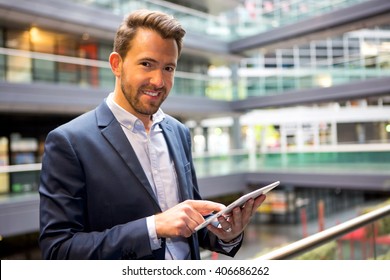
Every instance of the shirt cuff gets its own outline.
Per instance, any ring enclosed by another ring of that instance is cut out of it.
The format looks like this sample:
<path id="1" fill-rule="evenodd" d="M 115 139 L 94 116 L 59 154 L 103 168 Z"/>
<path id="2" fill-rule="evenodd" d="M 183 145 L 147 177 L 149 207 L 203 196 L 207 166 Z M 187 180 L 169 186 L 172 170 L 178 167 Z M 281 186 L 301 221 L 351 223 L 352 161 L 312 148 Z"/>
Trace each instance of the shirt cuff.
<path id="1" fill-rule="evenodd" d="M 161 239 L 158 239 L 157 236 L 155 225 L 155 217 L 154 215 L 146 218 L 147 227 L 149 235 L 149 239 L 151 248 L 151 250 L 156 250 L 160 248 L 161 248 Z"/>
<path id="2" fill-rule="evenodd" d="M 228 243 L 225 242 L 219 239 L 218 241 L 222 248 L 228 253 L 236 246 L 242 241 L 243 235 L 244 234 L 241 234 L 233 240 Z"/>

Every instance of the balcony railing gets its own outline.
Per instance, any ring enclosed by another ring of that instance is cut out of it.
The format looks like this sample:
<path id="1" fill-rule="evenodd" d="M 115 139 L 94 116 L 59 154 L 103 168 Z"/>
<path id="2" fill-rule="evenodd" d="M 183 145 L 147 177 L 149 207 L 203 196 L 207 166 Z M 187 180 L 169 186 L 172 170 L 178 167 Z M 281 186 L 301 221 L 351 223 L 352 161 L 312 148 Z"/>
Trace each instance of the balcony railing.
<path id="1" fill-rule="evenodd" d="M 262 96 L 280 94 L 293 90 L 323 87 L 348 83 L 358 80 L 363 80 L 381 77 L 390 76 L 390 70 L 386 66 L 373 68 L 358 67 L 354 64 L 354 68 L 343 67 L 320 69 L 305 68 L 289 69 L 248 69 L 244 68 L 239 71 L 239 79 L 236 86 L 229 77 L 212 77 L 205 74 L 176 71 L 175 78 L 175 85 L 172 91 L 172 95 L 200 96 L 212 99 L 227 100 L 244 99 L 250 96 Z M 5 48 L 0 48 L 0 81 L 15 83 L 33 83 L 38 82 L 76 85 L 82 87 L 112 89 L 114 85 L 114 78 L 107 61 L 96 60 L 52 54 Z M 233 92 L 239 92 L 235 96 Z"/>
<path id="2" fill-rule="evenodd" d="M 347 221 L 343 223 L 311 235 L 303 239 L 264 254 L 256 259 L 260 260 L 293 259 L 336 259 L 340 260 L 345 259 L 390 259 L 390 205 L 387 205 Z M 15 193 L 7 195 L 0 195 L 0 207 L 1 211 L 0 220 L 0 236 L 6 237 L 27 232 L 37 231 L 38 227 L 37 217 L 38 213 L 38 205 L 39 198 L 37 192 L 27 192 L 25 193 Z M 8 166 L 0 167 L 0 175 L 20 174 L 32 172 L 39 175 L 41 164 L 24 164 L 26 165 Z M 347 199 L 355 199 L 349 196 Z"/>
<path id="3" fill-rule="evenodd" d="M 287 1 L 254 1 L 245 5 L 238 5 L 234 8 L 226 9 L 222 12 L 215 15 L 165 1 L 155 0 L 131 1 L 73 0 L 75 2 L 107 9 L 111 9 L 116 14 L 125 14 L 137 9 L 143 9 L 158 10 L 172 15 L 180 21 L 186 29 L 193 32 L 215 37 L 227 41 L 256 34 L 291 24 L 336 10 L 352 6 L 368 0 L 340 0 L 318 1 L 297 0 Z"/>
<path id="4" fill-rule="evenodd" d="M 299 152 L 277 153 L 261 153 L 252 154 L 245 150 L 233 151 L 222 154 L 204 154 L 200 155 L 194 154 L 194 162 L 198 177 L 201 178 L 251 172 L 279 172 L 283 171 L 290 172 L 302 172 L 322 174 L 330 173 L 339 174 L 347 173 L 351 174 L 356 173 L 362 174 L 387 175 L 390 168 L 390 152 L 387 144 L 383 144 L 384 149 L 379 149 L 375 151 L 366 151 L 356 150 L 355 152 L 349 151 Z M 6 166 L 0 166 L 0 193 L 21 193 L 37 191 L 39 183 L 39 175 L 41 167 L 40 163 Z"/>
<path id="5" fill-rule="evenodd" d="M 356 259 L 390 259 L 390 205 L 387 205 L 367 213 L 335 226 L 317 233 L 278 249 L 274 250 L 259 257 L 255 260 L 273 260 L 294 259 L 326 259 L 330 260 L 345 259 L 353 260 Z"/>

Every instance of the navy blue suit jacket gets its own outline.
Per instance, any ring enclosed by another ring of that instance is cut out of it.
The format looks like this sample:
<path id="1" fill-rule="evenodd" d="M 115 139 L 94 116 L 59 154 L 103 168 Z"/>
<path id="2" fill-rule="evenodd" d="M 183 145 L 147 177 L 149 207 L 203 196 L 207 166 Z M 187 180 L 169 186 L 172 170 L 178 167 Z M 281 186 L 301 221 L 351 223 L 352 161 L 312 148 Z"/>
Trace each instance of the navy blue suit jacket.
<path id="1" fill-rule="evenodd" d="M 162 249 L 151 251 L 145 218 L 161 211 L 152 189 L 137 157 L 122 129 L 105 102 L 95 109 L 50 132 L 46 139 L 39 190 L 40 196 L 40 245 L 44 259 L 165 259 L 165 240 L 162 240 Z M 181 200 L 200 199 L 196 177 L 191 154 L 191 141 L 189 131 L 185 126 L 170 116 L 166 116 L 161 125 L 170 153 L 174 161 L 179 184 Z M 219 244 L 216 235 L 204 229 L 188 238 L 192 259 L 200 259 L 199 246 L 226 254 Z M 234 256 L 241 245 L 237 245 L 228 255 Z"/>

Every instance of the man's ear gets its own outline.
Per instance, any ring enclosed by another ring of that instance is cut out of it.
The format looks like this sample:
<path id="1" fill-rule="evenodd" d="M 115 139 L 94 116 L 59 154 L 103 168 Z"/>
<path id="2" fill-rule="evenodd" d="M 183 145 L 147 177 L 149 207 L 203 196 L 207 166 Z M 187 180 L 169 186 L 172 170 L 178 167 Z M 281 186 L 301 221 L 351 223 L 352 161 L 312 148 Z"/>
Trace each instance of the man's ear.
<path id="1" fill-rule="evenodd" d="M 111 68 L 111 69 L 113 73 L 116 77 L 119 77 L 121 73 L 122 63 L 122 59 L 118 52 L 112 52 L 109 57 L 109 61 Z"/>

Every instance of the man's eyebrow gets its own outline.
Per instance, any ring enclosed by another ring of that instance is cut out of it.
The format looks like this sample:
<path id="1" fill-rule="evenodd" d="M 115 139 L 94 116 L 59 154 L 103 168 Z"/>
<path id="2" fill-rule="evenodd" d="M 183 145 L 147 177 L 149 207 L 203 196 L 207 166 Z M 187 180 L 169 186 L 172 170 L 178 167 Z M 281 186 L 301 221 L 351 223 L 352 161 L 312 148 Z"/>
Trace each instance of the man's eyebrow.
<path id="1" fill-rule="evenodd" d="M 140 58 L 139 61 L 147 61 L 157 63 L 158 61 L 152 58 L 148 57 L 142 57 L 144 58 Z"/>
<path id="2" fill-rule="evenodd" d="M 177 65 L 176 63 L 169 63 L 165 65 L 171 67 L 175 69 L 176 69 Z"/>
<path id="3" fill-rule="evenodd" d="M 158 63 L 160 62 L 152 58 L 148 57 L 143 57 L 145 58 L 140 58 L 139 60 L 140 62 L 145 61 L 151 62 L 154 63 Z M 177 66 L 177 64 L 173 62 L 171 63 L 166 64 L 166 66 L 170 66 L 176 68 Z"/>

